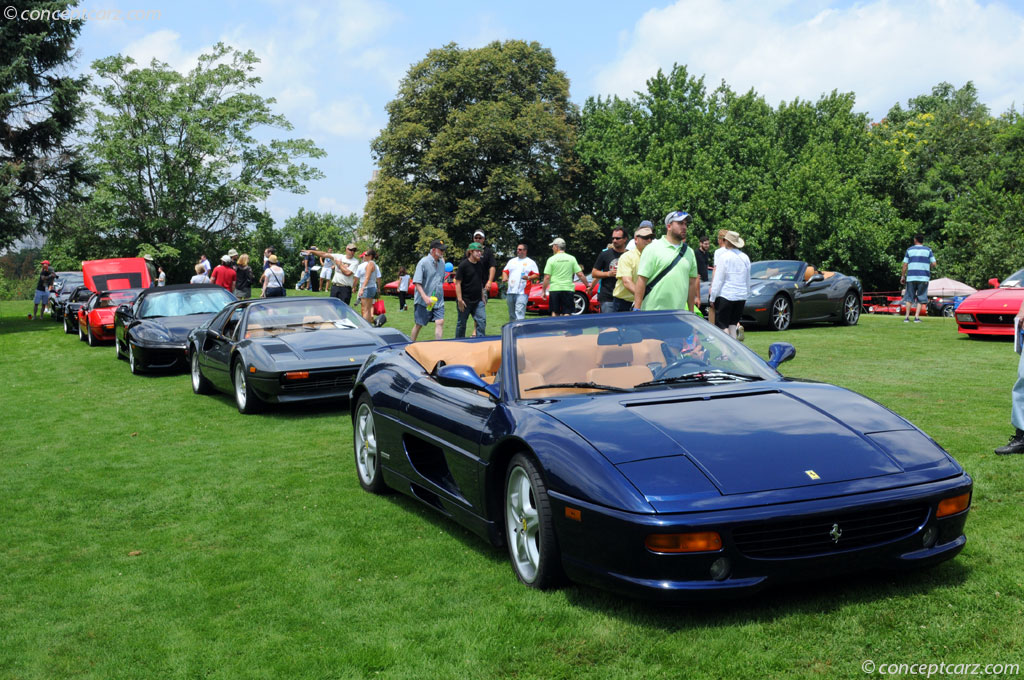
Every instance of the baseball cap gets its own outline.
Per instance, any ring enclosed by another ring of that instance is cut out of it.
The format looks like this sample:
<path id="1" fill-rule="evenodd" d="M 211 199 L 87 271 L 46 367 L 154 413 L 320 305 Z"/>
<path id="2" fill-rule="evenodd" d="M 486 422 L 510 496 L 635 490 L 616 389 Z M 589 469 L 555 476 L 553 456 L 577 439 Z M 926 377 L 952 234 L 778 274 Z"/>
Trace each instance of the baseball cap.
<path id="1" fill-rule="evenodd" d="M 356 250 L 358 246 L 354 243 L 350 243 L 346 245 L 346 250 Z"/>
<path id="2" fill-rule="evenodd" d="M 558 246 L 565 249 L 566 244 L 565 240 L 557 236 L 548 246 Z"/>
<path id="3" fill-rule="evenodd" d="M 684 211 L 674 211 L 665 216 L 665 227 L 674 222 L 682 222 L 685 224 L 689 224 L 692 220 L 690 214 Z"/>
<path id="4" fill-rule="evenodd" d="M 467 247 L 467 250 L 483 250 L 483 247 L 478 243 L 474 241 L 475 242 L 471 242 Z"/>
<path id="5" fill-rule="evenodd" d="M 641 226 L 636 229 L 634 236 L 651 236 L 655 233 L 653 229 L 649 222 L 644 226 L 642 222 Z"/>
<path id="6" fill-rule="evenodd" d="M 43 260 L 41 264 L 50 265 L 50 261 L 48 260 Z"/>
<path id="7" fill-rule="evenodd" d="M 446 252 L 447 246 L 440 240 L 435 238 L 430 245 L 430 249 L 436 248 Z"/>
<path id="8" fill-rule="evenodd" d="M 476 230 L 473 235 L 473 239 L 474 238 L 477 236 L 485 236 L 484 232 L 480 230 Z"/>
<path id="9" fill-rule="evenodd" d="M 226 254 L 221 257 L 221 262 L 224 263 L 231 263 L 232 261 L 232 257 L 228 254 Z"/>
<path id="10" fill-rule="evenodd" d="M 644 220 L 640 222 L 638 229 L 647 228 L 649 228 L 653 229 L 653 223 L 649 220 Z"/>

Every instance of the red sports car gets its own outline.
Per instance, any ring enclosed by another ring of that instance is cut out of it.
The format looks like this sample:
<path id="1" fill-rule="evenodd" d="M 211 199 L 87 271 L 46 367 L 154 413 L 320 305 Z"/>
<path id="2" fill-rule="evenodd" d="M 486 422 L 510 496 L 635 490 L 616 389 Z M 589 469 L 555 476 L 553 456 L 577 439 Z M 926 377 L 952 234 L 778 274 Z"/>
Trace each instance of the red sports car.
<path id="1" fill-rule="evenodd" d="M 596 289 L 590 297 L 588 305 L 588 287 L 575 280 L 575 289 L 573 297 L 574 308 L 573 315 L 579 315 L 587 312 L 594 313 L 600 313 L 600 303 L 598 302 Z M 545 314 L 549 313 L 549 299 L 543 296 L 543 285 L 539 283 L 529 283 L 526 288 L 527 298 L 526 312 L 532 313 Z"/>
<path id="2" fill-rule="evenodd" d="M 1024 300 L 1024 268 L 1014 273 L 1000 284 L 994 279 L 989 281 L 998 287 L 979 291 L 970 295 L 956 307 L 955 316 L 959 332 L 972 337 L 976 335 L 990 335 L 1013 336 L 1013 321 Z"/>
<path id="3" fill-rule="evenodd" d="M 131 304 L 143 289 L 139 288 L 121 290 L 105 291 L 93 294 L 85 305 L 81 306 L 77 311 L 79 340 L 87 341 L 90 346 L 95 346 L 101 341 L 113 341 L 115 337 L 114 324 L 114 316 L 117 306 Z"/>
<path id="4" fill-rule="evenodd" d="M 444 300 L 457 300 L 455 289 L 454 272 L 449 272 L 445 277 L 443 284 Z M 396 280 L 384 285 L 383 290 L 384 294 L 397 295 L 399 280 Z M 499 294 L 497 282 L 492 282 L 489 288 L 488 296 L 492 299 L 497 298 Z M 415 287 L 410 278 L 408 293 L 410 299 L 415 295 Z"/>

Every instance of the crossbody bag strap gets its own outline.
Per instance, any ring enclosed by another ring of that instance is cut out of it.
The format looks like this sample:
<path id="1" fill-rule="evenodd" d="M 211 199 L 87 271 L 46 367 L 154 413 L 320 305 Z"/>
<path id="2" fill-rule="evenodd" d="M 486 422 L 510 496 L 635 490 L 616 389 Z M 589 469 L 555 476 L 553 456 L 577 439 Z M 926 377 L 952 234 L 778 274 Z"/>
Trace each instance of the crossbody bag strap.
<path id="1" fill-rule="evenodd" d="M 687 244 L 683 243 L 678 254 L 668 266 L 647 283 L 645 290 L 645 294 L 650 292 L 654 287 L 658 283 L 675 267 L 684 256 L 687 250 Z"/>

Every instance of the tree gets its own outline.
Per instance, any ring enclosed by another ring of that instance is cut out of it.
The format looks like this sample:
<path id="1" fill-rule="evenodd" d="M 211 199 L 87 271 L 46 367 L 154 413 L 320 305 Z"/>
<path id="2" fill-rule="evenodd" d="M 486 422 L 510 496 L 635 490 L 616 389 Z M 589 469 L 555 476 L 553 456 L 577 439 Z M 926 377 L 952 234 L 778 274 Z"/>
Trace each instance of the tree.
<path id="1" fill-rule="evenodd" d="M 554 235 L 569 233 L 579 169 L 574 150 L 578 110 L 569 100 L 569 84 L 550 51 L 533 42 L 495 42 L 481 49 L 462 50 L 454 44 L 430 51 L 424 60 L 412 66 L 400 86 L 398 96 L 388 104 L 389 124 L 371 144 L 380 175 L 371 183 L 366 218 L 371 235 L 391 262 L 408 261 L 424 228 L 433 227 L 449 234 L 457 245 L 468 243 L 474 230 L 483 229 L 498 252 L 511 252 L 517 240 L 527 242 L 535 252 Z"/>
<path id="2" fill-rule="evenodd" d="M 258 224 L 262 216 L 258 206 L 274 189 L 304 194 L 304 182 L 322 177 L 320 171 L 292 159 L 322 157 L 324 152 L 307 139 L 289 139 L 258 143 L 254 134 L 264 127 L 291 130 L 288 120 L 270 111 L 274 101 L 251 92 L 261 81 L 251 74 L 258 60 L 252 51 L 241 52 L 220 43 L 198 58 L 198 65 L 184 76 L 155 59 L 148 68 L 135 68 L 133 59 L 120 55 L 98 60 L 92 65 L 102 82 L 91 89 L 98 102 L 89 150 L 95 157 L 100 178 L 91 197 L 96 220 L 92 227 L 102 234 L 109 252 L 135 253 L 140 243 L 173 245 L 189 259 L 204 251 L 221 252 L 244 236 L 247 227 Z"/>
<path id="3" fill-rule="evenodd" d="M 300 208 L 297 214 L 286 219 L 285 224 L 281 231 L 284 239 L 291 239 L 292 247 L 288 255 L 296 254 L 301 249 L 315 246 L 317 249 L 332 252 L 340 252 L 347 243 L 356 241 L 360 218 L 354 213 L 345 216 L 335 215 L 331 213 L 317 213 Z"/>
<path id="4" fill-rule="evenodd" d="M 61 20 L 58 15 L 68 11 L 72 3 L 12 0 L 5 3 L 19 18 L 0 21 L 0 200 L 0 248 L 9 247 L 18 239 L 34 231 L 44 233 L 49 229 L 51 216 L 55 208 L 64 202 L 78 199 L 78 185 L 89 180 L 78 149 L 69 139 L 86 112 L 81 97 L 87 82 L 85 76 L 74 77 L 66 73 L 73 61 L 72 46 L 82 26 L 82 20 Z"/>

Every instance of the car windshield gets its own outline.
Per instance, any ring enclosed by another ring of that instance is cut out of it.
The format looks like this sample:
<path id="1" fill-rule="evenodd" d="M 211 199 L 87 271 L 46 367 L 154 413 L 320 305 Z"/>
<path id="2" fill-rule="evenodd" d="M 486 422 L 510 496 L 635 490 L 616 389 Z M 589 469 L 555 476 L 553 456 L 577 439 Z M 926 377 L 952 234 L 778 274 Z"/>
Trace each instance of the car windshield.
<path id="1" fill-rule="evenodd" d="M 1021 269 L 1009 276 L 1000 284 L 999 288 L 1019 288 L 1024 286 L 1024 269 Z"/>
<path id="2" fill-rule="evenodd" d="M 250 307 L 245 336 L 254 337 L 296 332 L 320 330 L 343 330 L 370 327 L 352 308 L 335 298 L 296 298 L 279 302 L 256 303 Z"/>
<path id="3" fill-rule="evenodd" d="M 140 318 L 149 318 L 192 315 L 197 314 L 212 314 L 218 312 L 226 305 L 237 299 L 221 287 L 207 289 L 171 291 L 148 295 L 143 301 L 139 314 Z"/>
<path id="4" fill-rule="evenodd" d="M 779 280 L 788 281 L 795 281 L 803 264 L 802 262 L 794 261 L 774 260 L 776 261 L 759 261 L 751 264 L 750 275 L 751 279 Z"/>
<path id="5" fill-rule="evenodd" d="M 756 381 L 776 378 L 777 374 L 750 350 L 701 318 L 683 311 L 632 314 L 567 317 L 520 325 L 512 329 L 519 399 L 573 396 L 602 392 L 639 391 L 667 386 L 685 386 Z"/>
<path id="6" fill-rule="evenodd" d="M 136 296 L 135 291 L 113 291 L 108 293 L 101 295 L 95 306 L 97 308 L 101 308 L 116 307 L 122 304 L 126 304 L 132 302 Z"/>

